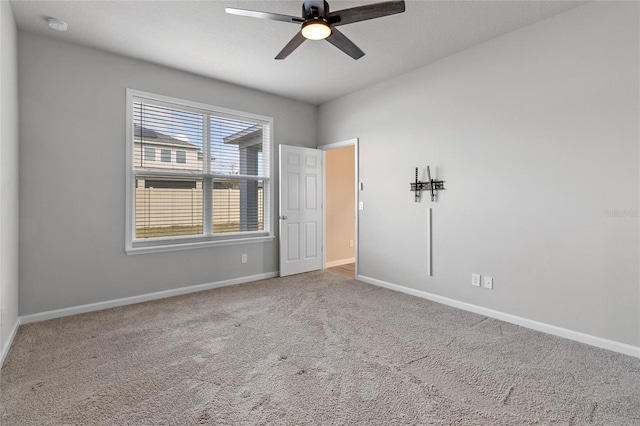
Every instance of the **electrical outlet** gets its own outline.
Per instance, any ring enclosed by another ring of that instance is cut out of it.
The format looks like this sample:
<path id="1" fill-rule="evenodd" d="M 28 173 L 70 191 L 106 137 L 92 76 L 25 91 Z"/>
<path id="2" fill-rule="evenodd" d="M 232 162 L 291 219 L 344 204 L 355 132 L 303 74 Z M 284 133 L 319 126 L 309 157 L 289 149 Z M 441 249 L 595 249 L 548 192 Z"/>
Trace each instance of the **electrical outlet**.
<path id="1" fill-rule="evenodd" d="M 481 285 L 481 275 L 479 274 L 472 273 L 472 285 L 478 287 L 482 286 Z"/>
<path id="2" fill-rule="evenodd" d="M 350 240 L 349 243 L 349 247 L 352 248 L 354 247 L 354 240 Z"/>
<path id="3" fill-rule="evenodd" d="M 483 282 L 484 288 L 491 289 L 493 289 L 493 278 L 491 277 L 486 276 L 484 277 L 483 278 Z"/>
<path id="4" fill-rule="evenodd" d="M 246 264 L 248 260 L 247 255 L 248 254 L 242 254 L 241 258 L 241 262 L 242 264 Z"/>

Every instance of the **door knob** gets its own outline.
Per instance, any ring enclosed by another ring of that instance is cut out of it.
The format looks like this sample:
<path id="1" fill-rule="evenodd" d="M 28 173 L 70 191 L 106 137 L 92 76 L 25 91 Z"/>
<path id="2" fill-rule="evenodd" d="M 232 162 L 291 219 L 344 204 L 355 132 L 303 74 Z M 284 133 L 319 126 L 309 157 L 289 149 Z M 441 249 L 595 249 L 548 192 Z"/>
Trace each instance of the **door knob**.
<path id="1" fill-rule="evenodd" d="M 287 220 L 287 216 L 281 216 L 282 221 L 283 220 Z"/>

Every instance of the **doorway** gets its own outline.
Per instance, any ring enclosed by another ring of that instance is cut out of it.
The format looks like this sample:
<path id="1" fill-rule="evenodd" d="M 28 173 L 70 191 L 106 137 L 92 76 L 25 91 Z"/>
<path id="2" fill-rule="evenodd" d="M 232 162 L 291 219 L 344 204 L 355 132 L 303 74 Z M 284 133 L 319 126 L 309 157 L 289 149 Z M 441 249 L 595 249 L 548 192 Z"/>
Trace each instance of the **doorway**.
<path id="1" fill-rule="evenodd" d="M 357 139 L 346 141 L 318 147 L 324 152 L 324 178 L 325 182 L 324 201 L 324 268 L 331 272 L 353 279 L 357 277 L 357 200 Z"/>

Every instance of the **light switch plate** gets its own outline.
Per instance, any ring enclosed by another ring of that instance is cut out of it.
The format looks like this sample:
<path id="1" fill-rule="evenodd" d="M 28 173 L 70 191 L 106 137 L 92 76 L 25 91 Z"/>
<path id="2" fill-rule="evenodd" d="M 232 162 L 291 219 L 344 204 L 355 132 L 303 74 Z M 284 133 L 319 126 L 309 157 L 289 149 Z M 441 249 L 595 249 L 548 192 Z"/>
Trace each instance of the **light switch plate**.
<path id="1" fill-rule="evenodd" d="M 482 286 L 481 285 L 481 275 L 479 274 L 472 273 L 472 285 L 478 287 Z"/>
<path id="2" fill-rule="evenodd" d="M 483 284 L 485 288 L 489 289 L 493 289 L 493 278 L 491 277 L 486 276 L 482 278 L 484 282 Z"/>

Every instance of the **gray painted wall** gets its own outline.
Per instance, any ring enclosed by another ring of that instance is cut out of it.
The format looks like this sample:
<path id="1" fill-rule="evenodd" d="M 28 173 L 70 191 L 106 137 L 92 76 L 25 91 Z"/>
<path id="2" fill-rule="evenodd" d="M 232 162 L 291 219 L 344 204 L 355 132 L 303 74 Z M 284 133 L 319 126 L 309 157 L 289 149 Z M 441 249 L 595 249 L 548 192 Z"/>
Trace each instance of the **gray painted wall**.
<path id="1" fill-rule="evenodd" d="M 127 256 L 124 251 L 125 213 L 125 88 L 131 88 L 273 117 L 276 145 L 273 152 L 277 154 L 277 144 L 315 146 L 317 110 L 315 106 L 143 62 L 21 32 L 18 38 L 20 105 L 20 316 L 28 314 L 176 288 L 277 271 L 278 251 L 276 242 L 179 251 L 164 253 Z M 244 265 L 240 264 L 241 253 L 247 253 L 249 262 Z"/>
<path id="2" fill-rule="evenodd" d="M 18 114 L 17 31 L 10 3 L 3 0 L 0 4 L 0 139 L 0 305 L 4 311 L 4 316 L 0 329 L 0 350 L 5 347 L 12 332 L 17 323 L 18 313 L 18 130 Z"/>
<path id="3" fill-rule="evenodd" d="M 319 145 L 360 137 L 360 174 L 365 189 L 360 195 L 365 207 L 360 214 L 359 269 L 361 275 L 580 332 L 636 346 L 640 345 L 639 242 L 639 220 L 635 213 L 639 207 L 639 42 L 638 3 L 598 3 L 581 7 L 472 48 L 421 69 L 320 106 L 319 111 Z M 414 203 L 409 187 L 415 168 L 429 165 L 447 184 L 437 203 Z M 425 276 L 426 209 L 433 206 L 433 277 Z M 472 272 L 494 277 L 494 291 L 470 286 Z M 631 216 L 611 217 L 605 213 L 616 208 Z"/>

